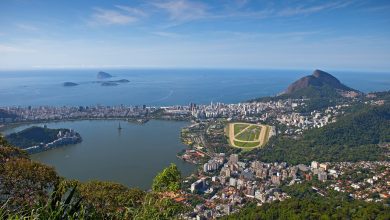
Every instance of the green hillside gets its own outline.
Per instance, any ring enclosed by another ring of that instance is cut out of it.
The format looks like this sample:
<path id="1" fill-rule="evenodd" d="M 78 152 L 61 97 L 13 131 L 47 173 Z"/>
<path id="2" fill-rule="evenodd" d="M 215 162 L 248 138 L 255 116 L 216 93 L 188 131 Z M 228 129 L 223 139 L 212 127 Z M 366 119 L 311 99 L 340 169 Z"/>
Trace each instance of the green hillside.
<path id="1" fill-rule="evenodd" d="M 37 145 L 41 143 L 48 143 L 53 141 L 58 138 L 57 137 L 58 132 L 62 130 L 62 131 L 66 131 L 66 129 L 52 129 L 34 126 L 21 131 L 16 133 L 9 134 L 11 135 L 6 136 L 7 141 L 13 146 L 17 146 L 23 149 L 26 148 Z"/>
<path id="2" fill-rule="evenodd" d="M 384 152 L 389 150 L 377 144 L 390 142 L 390 105 L 375 107 L 368 107 L 359 111 L 340 118 L 336 123 L 329 124 L 321 128 L 312 129 L 305 132 L 302 137 L 298 139 L 294 139 L 286 137 L 279 137 L 271 139 L 265 148 L 256 152 L 256 155 L 247 155 L 257 157 L 261 160 L 270 162 L 275 161 L 284 161 L 293 164 L 304 163 L 308 163 L 313 160 L 322 161 L 346 161 L 375 160 L 388 159 Z"/>

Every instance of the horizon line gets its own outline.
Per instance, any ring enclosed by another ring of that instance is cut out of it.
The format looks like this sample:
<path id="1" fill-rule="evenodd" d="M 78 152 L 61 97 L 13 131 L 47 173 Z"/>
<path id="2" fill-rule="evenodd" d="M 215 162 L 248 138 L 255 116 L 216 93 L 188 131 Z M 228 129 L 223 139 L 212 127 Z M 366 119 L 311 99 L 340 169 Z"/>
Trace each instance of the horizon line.
<path id="1" fill-rule="evenodd" d="M 48 66 L 40 67 L 42 66 L 27 67 L 17 68 L 13 67 L 9 68 L 0 68 L 0 72 L 9 71 L 34 71 L 67 70 L 121 70 L 132 70 L 130 69 L 139 70 L 193 70 L 286 70 L 307 71 L 322 70 L 327 72 L 336 71 L 357 72 L 361 72 L 368 73 L 366 72 L 381 73 L 385 73 L 389 74 L 390 70 L 372 70 L 364 68 L 365 69 L 341 68 L 312 68 L 304 67 L 300 68 L 294 67 L 279 67 L 281 68 L 273 67 L 207 67 L 203 66 L 195 67 L 188 67 L 166 66 L 137 66 L 115 65 L 103 65 L 101 66 Z"/>

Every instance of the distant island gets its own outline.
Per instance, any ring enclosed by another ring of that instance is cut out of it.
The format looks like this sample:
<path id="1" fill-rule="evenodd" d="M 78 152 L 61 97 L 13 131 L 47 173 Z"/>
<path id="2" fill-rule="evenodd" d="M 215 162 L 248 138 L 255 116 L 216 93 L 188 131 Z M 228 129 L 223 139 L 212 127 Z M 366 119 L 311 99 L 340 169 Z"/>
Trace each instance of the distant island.
<path id="1" fill-rule="evenodd" d="M 97 78 L 100 79 L 106 79 L 114 77 L 110 74 L 106 72 L 101 71 L 97 73 Z"/>
<path id="2" fill-rule="evenodd" d="M 121 79 L 119 80 L 102 81 L 97 81 L 97 83 L 101 83 L 102 86 L 117 86 L 117 85 L 130 82 L 129 80 L 125 79 Z"/>
<path id="3" fill-rule="evenodd" d="M 103 82 L 102 81 L 101 86 L 116 86 L 120 84 L 113 82 L 112 82 Z"/>
<path id="4" fill-rule="evenodd" d="M 64 82 L 63 85 L 65 87 L 69 87 L 78 86 L 79 84 L 72 82 Z"/>
<path id="5" fill-rule="evenodd" d="M 8 142 L 13 145 L 25 150 L 29 153 L 36 153 L 63 146 L 71 144 L 75 144 L 82 141 L 80 134 L 70 129 L 52 129 L 45 127 L 34 126 L 15 133 L 13 133 L 5 137 Z"/>
<path id="6" fill-rule="evenodd" d="M 130 81 L 126 79 L 112 80 L 105 80 L 113 77 L 112 75 L 106 72 L 101 71 L 97 73 L 97 78 L 101 80 L 96 81 L 92 81 L 92 83 L 98 83 L 102 86 L 117 86 L 120 84 L 127 83 L 131 82 Z M 72 87 L 77 86 L 80 84 L 73 82 L 64 82 L 62 85 L 65 87 Z"/>
<path id="7" fill-rule="evenodd" d="M 113 82 L 122 83 L 126 83 L 131 82 L 129 80 L 125 79 L 120 79 L 122 80 L 110 81 Z"/>

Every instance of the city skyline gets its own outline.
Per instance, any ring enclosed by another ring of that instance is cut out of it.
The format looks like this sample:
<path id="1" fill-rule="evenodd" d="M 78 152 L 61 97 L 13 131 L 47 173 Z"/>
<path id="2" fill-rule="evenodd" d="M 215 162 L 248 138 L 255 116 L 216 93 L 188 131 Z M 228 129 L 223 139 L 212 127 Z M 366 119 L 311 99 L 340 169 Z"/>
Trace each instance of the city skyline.
<path id="1" fill-rule="evenodd" d="M 114 2 L 98 1 L 88 2 L 71 1 L 63 2 L 41 1 L 1 1 L 0 6 L 0 57 L 0 69 L 80 68 L 235 68 L 314 69 L 318 68 L 372 71 L 389 71 L 390 45 L 389 14 L 390 4 L 385 1 L 304 1 L 289 1 L 265 2 L 244 0 L 211 2 L 206 1 L 171 0 L 169 1 L 122 1 Z"/>

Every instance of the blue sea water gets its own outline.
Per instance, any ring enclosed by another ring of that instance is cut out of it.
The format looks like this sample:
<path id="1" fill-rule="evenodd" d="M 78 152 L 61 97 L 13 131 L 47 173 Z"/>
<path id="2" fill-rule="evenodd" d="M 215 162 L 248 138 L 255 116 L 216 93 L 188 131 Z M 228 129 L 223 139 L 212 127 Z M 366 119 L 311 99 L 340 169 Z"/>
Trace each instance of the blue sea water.
<path id="1" fill-rule="evenodd" d="M 124 69 L 102 70 L 116 76 L 111 80 L 127 79 L 131 82 L 111 87 L 106 87 L 93 82 L 97 80 L 96 75 L 99 70 L 88 69 L 90 70 L 45 70 L 23 71 L 0 71 L 0 106 L 27 106 L 52 105 L 57 106 L 68 105 L 75 106 L 84 105 L 141 105 L 145 104 L 151 106 L 178 105 L 184 105 L 191 102 L 202 104 L 213 102 L 236 103 L 258 97 L 275 95 L 282 91 L 292 82 L 303 76 L 311 74 L 312 70 L 255 70 L 191 69 Z M 329 71 L 346 85 L 364 92 L 390 90 L 390 73 Z M 69 81 L 81 84 L 74 87 L 65 87 L 61 84 Z"/>

